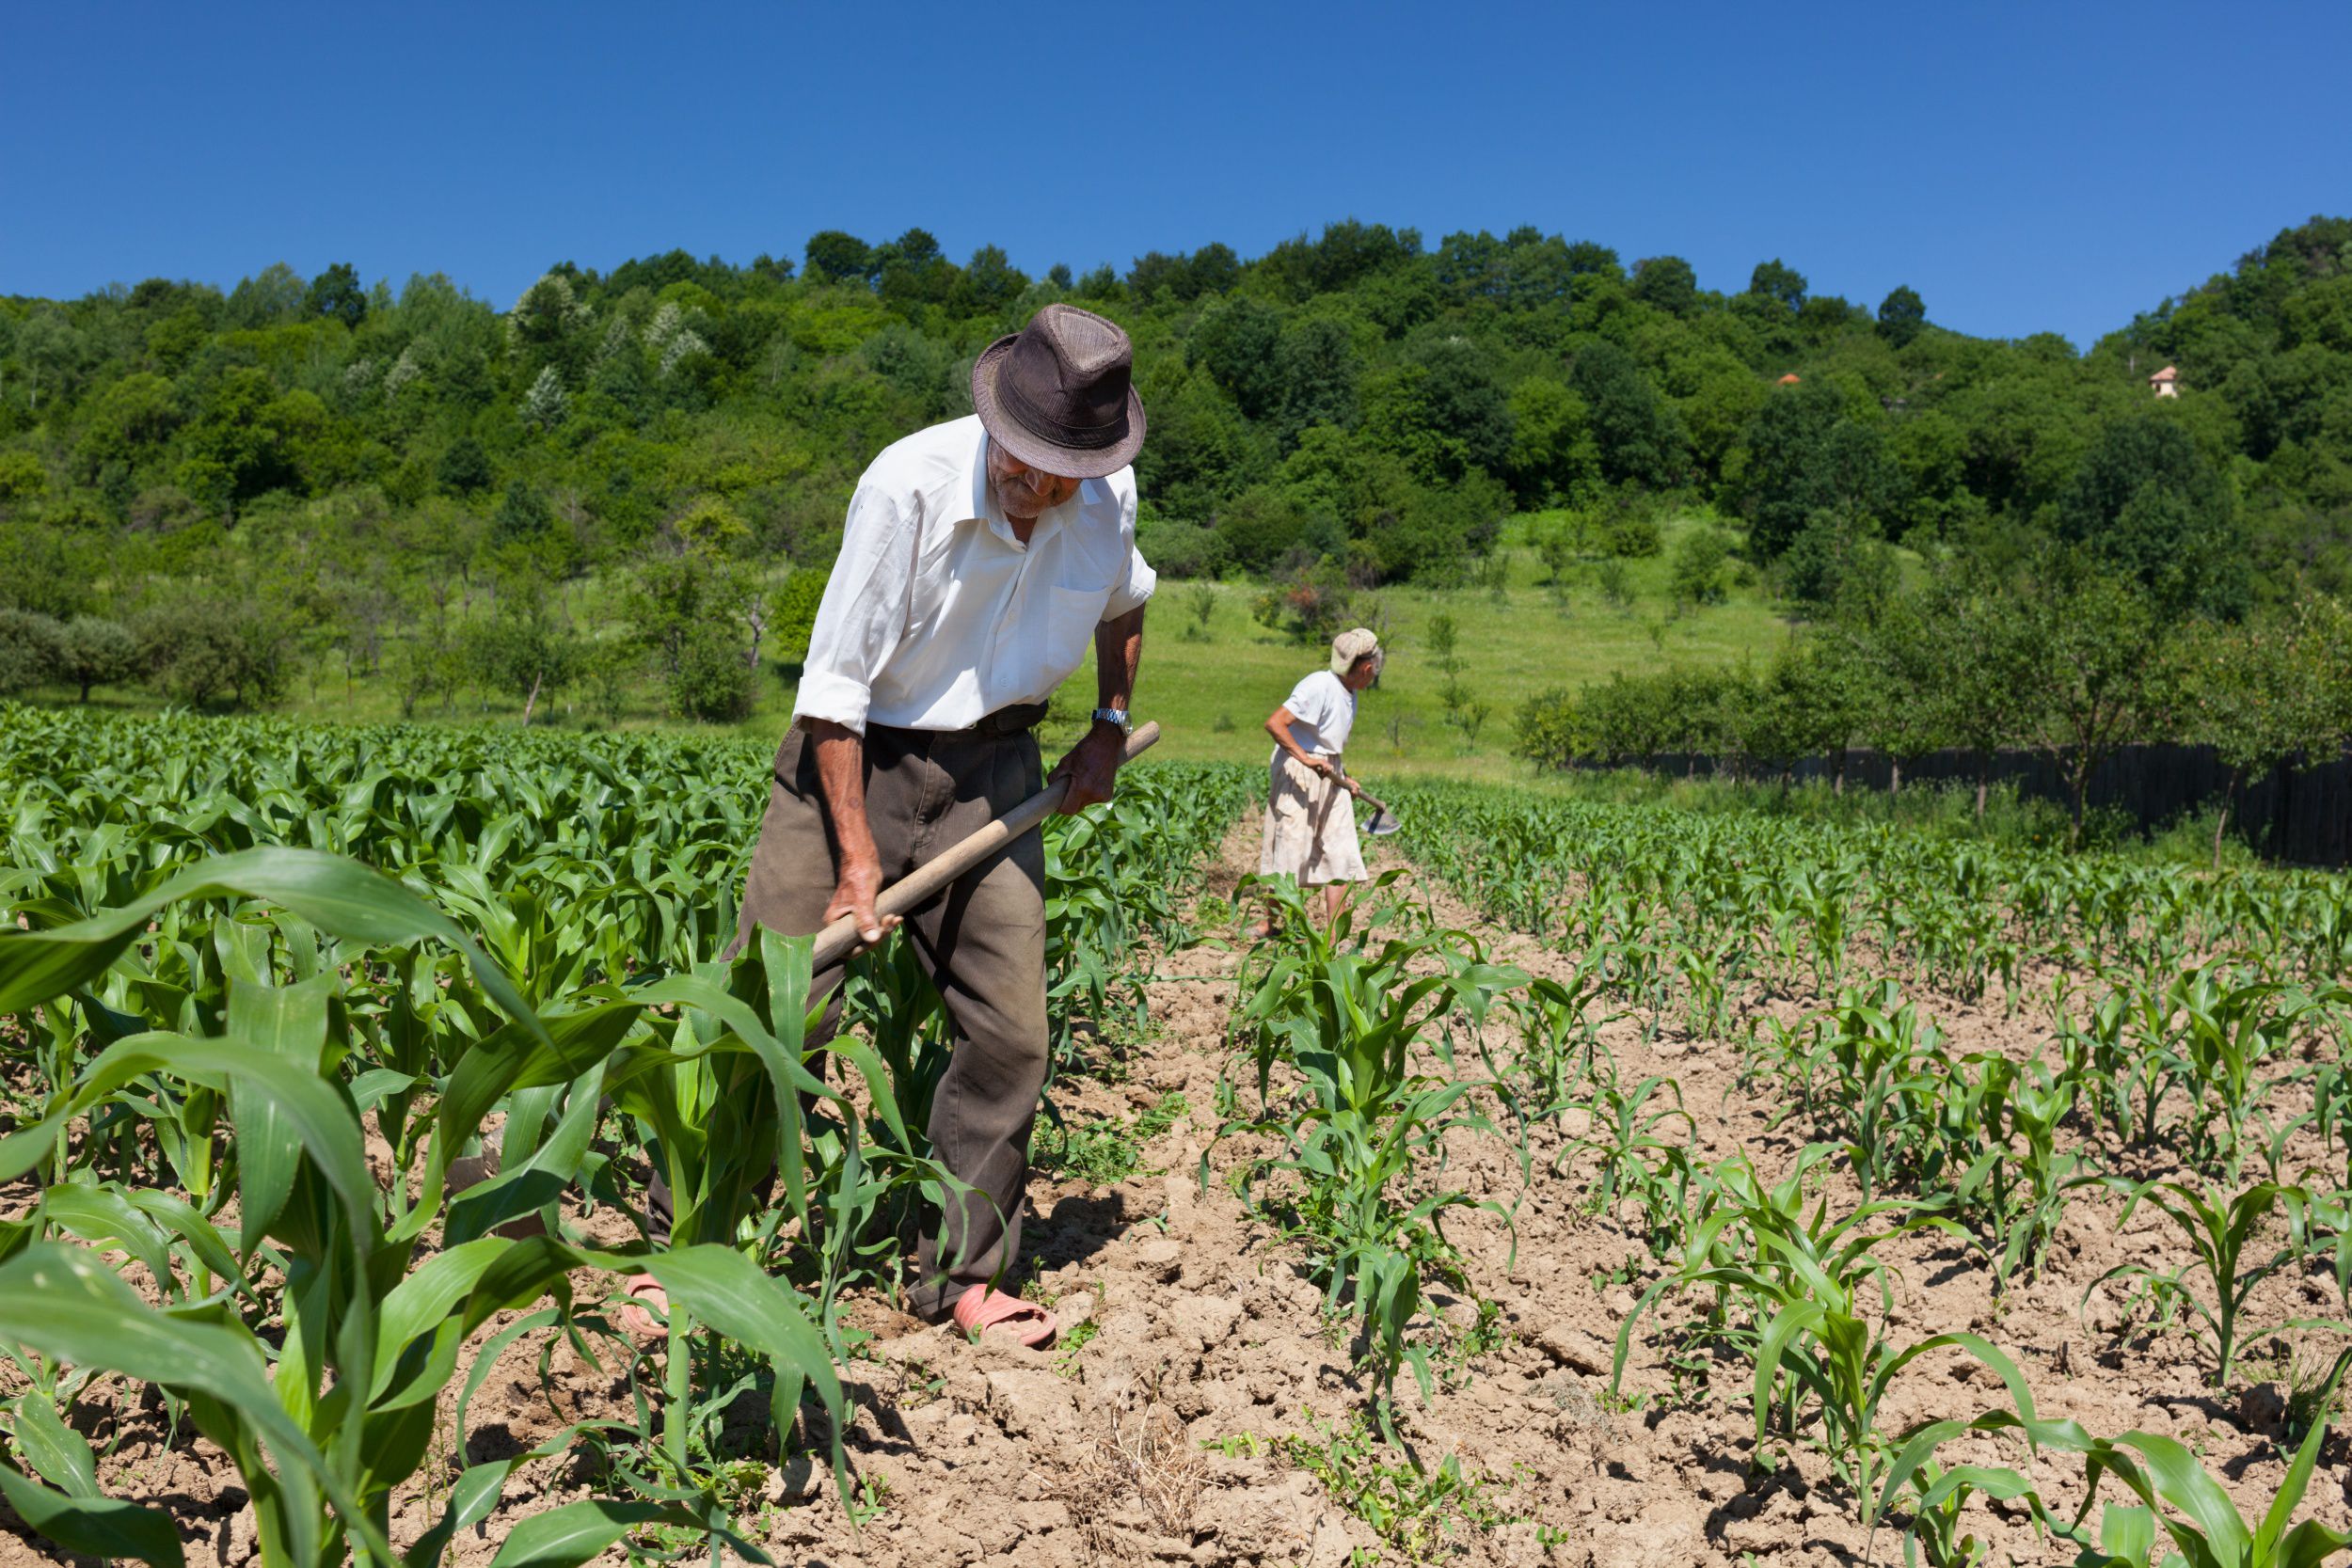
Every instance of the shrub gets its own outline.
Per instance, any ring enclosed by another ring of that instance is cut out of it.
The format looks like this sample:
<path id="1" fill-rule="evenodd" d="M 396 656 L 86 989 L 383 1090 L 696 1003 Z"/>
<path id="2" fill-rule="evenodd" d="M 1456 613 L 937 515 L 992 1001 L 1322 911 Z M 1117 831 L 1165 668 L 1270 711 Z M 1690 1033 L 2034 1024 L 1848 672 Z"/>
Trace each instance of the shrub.
<path id="1" fill-rule="evenodd" d="M 1168 577 L 1187 579 L 1214 578 L 1224 571 L 1232 559 L 1227 541 L 1217 531 L 1194 522 L 1161 520 L 1138 530 L 1138 548 L 1158 573 Z"/>
<path id="2" fill-rule="evenodd" d="M 1609 557 L 1624 560 L 1645 559 L 1658 555 L 1662 547 L 1662 534 L 1655 514 L 1646 505 L 1629 499 L 1621 501 L 1600 523 L 1597 534 L 1602 552 Z"/>
<path id="3" fill-rule="evenodd" d="M 772 651 L 779 664 L 798 667 L 805 662 L 815 621 L 829 576 L 829 569 L 803 567 L 795 568 L 775 598 Z"/>
<path id="4" fill-rule="evenodd" d="M 1678 603 L 1696 605 L 1719 604 L 1726 595 L 1723 571 L 1730 550 L 1724 536 L 1712 528 L 1702 527 L 1686 533 L 1676 545 L 1670 567 L 1671 593 Z"/>
<path id="5" fill-rule="evenodd" d="M 1568 766 L 1582 746 L 1575 698 L 1565 688 L 1552 688 L 1523 701 L 1515 720 L 1515 753 L 1534 763 L 1538 768 L 1560 768 Z"/>
<path id="6" fill-rule="evenodd" d="M 291 629 L 281 613 L 258 602 L 197 593 L 168 599 L 145 610 L 131 629 L 137 647 L 137 663 L 174 699 L 202 707 L 224 698 L 233 706 L 259 706 L 276 699 L 284 690 Z"/>
<path id="7" fill-rule="evenodd" d="M 138 645 L 128 629 L 116 621 L 79 615 L 65 626 L 57 645 L 56 673 L 78 686 L 80 700 L 87 703 L 93 686 L 117 684 L 131 679 L 138 671 Z"/>
<path id="8" fill-rule="evenodd" d="M 723 629 L 705 626 L 689 632 L 669 682 L 671 705 L 677 716 L 715 722 L 734 722 L 750 716 L 755 702 L 755 675 L 743 649 Z"/>
<path id="9" fill-rule="evenodd" d="M 0 610 L 0 696 L 28 689 L 56 674 L 60 657 L 62 628 L 51 617 L 22 610 Z"/>

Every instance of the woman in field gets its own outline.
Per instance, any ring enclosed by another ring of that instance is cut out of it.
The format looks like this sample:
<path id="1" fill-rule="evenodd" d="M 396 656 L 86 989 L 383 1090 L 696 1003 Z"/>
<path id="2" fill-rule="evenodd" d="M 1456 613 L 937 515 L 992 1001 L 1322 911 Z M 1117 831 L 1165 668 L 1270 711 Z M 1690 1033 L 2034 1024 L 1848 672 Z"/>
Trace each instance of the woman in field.
<path id="1" fill-rule="evenodd" d="M 1358 694 L 1375 682 L 1385 657 L 1373 632 L 1360 626 L 1335 638 L 1328 668 L 1307 675 L 1264 722 L 1277 746 L 1270 761 L 1270 788 L 1260 867 L 1261 876 L 1292 875 L 1303 888 L 1322 886 L 1325 921 L 1333 921 L 1346 903 L 1349 883 L 1367 879 L 1354 816 L 1354 799 L 1361 789 L 1345 776 L 1343 756 L 1356 715 Z M 1271 910 L 1255 930 L 1259 937 L 1272 935 Z"/>

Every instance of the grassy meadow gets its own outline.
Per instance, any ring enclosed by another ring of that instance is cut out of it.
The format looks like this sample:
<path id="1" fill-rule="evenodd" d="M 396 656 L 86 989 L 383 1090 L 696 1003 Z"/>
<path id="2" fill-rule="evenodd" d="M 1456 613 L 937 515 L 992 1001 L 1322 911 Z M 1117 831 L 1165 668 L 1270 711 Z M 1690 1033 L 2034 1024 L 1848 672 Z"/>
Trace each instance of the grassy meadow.
<path id="1" fill-rule="evenodd" d="M 1665 520 L 1661 553 L 1624 562 L 1625 602 L 1612 603 L 1601 588 L 1602 562 L 1581 558 L 1555 584 L 1528 541 L 1546 516 L 1515 518 L 1499 547 L 1502 585 L 1435 590 L 1408 585 L 1384 587 L 1364 595 L 1365 616 L 1381 630 L 1391 653 L 1380 686 L 1365 695 L 1352 750 L 1363 774 L 1504 779 L 1527 776 L 1511 751 L 1513 713 L 1531 693 L 1671 663 L 1708 665 L 1765 655 L 1789 632 L 1788 621 L 1758 585 L 1733 583 L 1724 603 L 1677 610 L 1668 590 L 1669 557 L 1682 532 L 1711 523 L 1692 516 Z M 1267 752 L 1262 721 L 1327 652 L 1256 621 L 1257 582 L 1162 580 L 1150 615 L 1136 714 L 1164 727 L 1158 755 L 1170 760 L 1257 762 Z M 388 674 L 346 676 L 339 658 L 298 671 L 276 711 L 302 720 L 374 723 L 400 719 L 400 692 Z M 794 692 L 788 668 L 771 667 L 751 717 L 733 726 L 698 725 L 671 717 L 659 680 L 644 676 L 632 687 L 620 729 L 776 736 L 788 720 Z M 1443 612 L 1455 621 L 1461 686 L 1488 710 L 1474 729 L 1451 720 L 1430 644 L 1430 622 Z M 413 717 L 427 721 L 500 725 L 519 723 L 523 704 L 508 694 L 478 691 L 421 704 Z M 612 582 L 592 576 L 562 590 L 564 612 L 579 626 L 613 635 L 627 613 Z M 1060 691 L 1043 736 L 1050 750 L 1079 733 L 1096 690 L 1090 657 Z M 591 715 L 585 689 L 578 685 L 542 696 L 532 723 L 575 729 L 611 728 Z M 131 711 L 160 709 L 164 699 L 138 688 L 100 689 L 92 705 Z M 72 701 L 72 690 L 56 687 L 41 694 L 52 702 Z M 486 614 L 488 600 L 477 593 L 468 613 Z"/>

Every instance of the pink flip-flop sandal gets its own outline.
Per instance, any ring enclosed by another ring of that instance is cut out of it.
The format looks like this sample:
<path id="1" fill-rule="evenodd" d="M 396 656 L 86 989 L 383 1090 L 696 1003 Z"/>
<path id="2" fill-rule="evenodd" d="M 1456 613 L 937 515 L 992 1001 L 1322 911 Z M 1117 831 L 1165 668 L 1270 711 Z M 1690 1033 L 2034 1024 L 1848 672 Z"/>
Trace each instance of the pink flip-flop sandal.
<path id="1" fill-rule="evenodd" d="M 1041 1348 L 1053 1338 L 1058 1326 L 1053 1312 L 1003 1291 L 993 1291 L 984 1285 L 975 1285 L 957 1299 L 952 1310 L 953 1322 L 968 1336 L 978 1338 L 991 1328 L 1003 1328 L 1024 1348 Z"/>

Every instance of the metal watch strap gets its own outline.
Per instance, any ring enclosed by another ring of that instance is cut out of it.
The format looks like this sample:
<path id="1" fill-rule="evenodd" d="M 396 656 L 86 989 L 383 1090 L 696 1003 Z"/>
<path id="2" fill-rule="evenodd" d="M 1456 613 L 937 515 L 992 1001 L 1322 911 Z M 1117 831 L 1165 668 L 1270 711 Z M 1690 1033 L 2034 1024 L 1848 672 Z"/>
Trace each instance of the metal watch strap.
<path id="1" fill-rule="evenodd" d="M 1090 718 L 1091 721 L 1106 721 L 1113 724 L 1124 734 L 1133 732 L 1129 714 L 1125 709 L 1107 707 L 1099 707 L 1091 711 Z"/>

